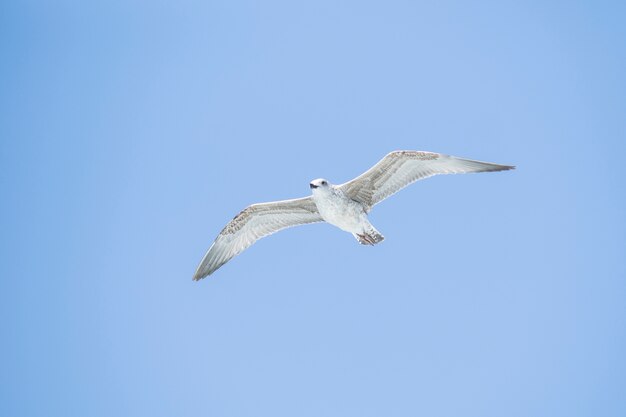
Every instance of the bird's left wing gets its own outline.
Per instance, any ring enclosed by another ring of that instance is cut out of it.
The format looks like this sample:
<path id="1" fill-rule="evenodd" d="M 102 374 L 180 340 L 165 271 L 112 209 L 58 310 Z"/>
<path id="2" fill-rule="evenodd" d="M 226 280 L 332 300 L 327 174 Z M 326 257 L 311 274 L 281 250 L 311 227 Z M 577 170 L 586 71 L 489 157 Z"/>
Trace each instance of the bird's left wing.
<path id="1" fill-rule="evenodd" d="M 417 180 L 424 179 L 434 175 L 509 170 L 516 167 L 460 158 L 452 156 L 430 152 L 420 151 L 394 151 L 387 155 L 370 169 L 358 177 L 338 187 L 351 198 L 362 203 L 368 212 L 376 204 Z"/>
<path id="2" fill-rule="evenodd" d="M 231 259 L 253 244 L 259 239 L 289 227 L 323 221 L 311 197 L 295 199 L 257 204 L 251 205 L 242 211 L 229 222 L 220 233 L 201 261 L 193 278 L 199 280 L 211 274 Z"/>

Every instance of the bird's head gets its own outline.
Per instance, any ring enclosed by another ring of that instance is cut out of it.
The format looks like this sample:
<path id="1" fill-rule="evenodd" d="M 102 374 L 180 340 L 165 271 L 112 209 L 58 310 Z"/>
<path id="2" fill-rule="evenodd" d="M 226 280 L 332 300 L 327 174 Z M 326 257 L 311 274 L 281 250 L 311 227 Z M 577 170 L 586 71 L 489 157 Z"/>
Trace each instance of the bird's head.
<path id="1" fill-rule="evenodd" d="M 329 188 L 330 187 L 330 183 L 325 179 L 321 178 L 314 180 L 310 182 L 310 187 L 313 191 L 318 190 L 324 190 Z"/>

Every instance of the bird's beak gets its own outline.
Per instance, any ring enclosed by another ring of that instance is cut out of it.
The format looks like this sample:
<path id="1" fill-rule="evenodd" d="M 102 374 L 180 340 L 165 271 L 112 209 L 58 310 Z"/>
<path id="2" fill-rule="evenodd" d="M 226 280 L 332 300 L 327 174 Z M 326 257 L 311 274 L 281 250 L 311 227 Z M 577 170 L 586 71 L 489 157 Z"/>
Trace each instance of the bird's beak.
<path id="1" fill-rule="evenodd" d="M 314 183 L 310 183 L 310 188 L 313 189 L 318 188 L 318 186 L 313 184 Z"/>

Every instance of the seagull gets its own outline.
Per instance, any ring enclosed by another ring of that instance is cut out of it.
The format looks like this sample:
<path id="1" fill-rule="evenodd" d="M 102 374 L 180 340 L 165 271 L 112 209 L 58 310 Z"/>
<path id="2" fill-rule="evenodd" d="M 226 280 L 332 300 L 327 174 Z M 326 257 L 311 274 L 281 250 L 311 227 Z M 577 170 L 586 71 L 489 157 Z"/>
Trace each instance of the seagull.
<path id="1" fill-rule="evenodd" d="M 361 245 L 375 245 L 383 241 L 385 237 L 368 221 L 368 214 L 375 205 L 414 182 L 439 174 L 450 174 L 512 170 L 515 166 L 503 165 L 460 158 L 432 152 L 402 150 L 391 152 L 366 172 L 350 181 L 340 185 L 334 185 L 322 178 L 310 181 L 311 196 L 295 199 L 254 204 L 244 209 L 231 220 L 219 234 L 201 261 L 192 279 L 197 281 L 211 274 L 260 239 L 289 227 L 325 221 L 353 235 Z"/>

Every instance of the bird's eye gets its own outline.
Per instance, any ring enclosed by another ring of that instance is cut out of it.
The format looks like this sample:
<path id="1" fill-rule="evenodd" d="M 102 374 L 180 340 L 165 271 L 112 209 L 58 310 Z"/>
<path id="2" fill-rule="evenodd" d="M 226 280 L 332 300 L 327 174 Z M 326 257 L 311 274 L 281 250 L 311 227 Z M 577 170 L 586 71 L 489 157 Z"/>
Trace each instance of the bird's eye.
<path id="1" fill-rule="evenodd" d="M 326 185 L 328 183 L 326 181 L 322 181 L 322 185 Z"/>

